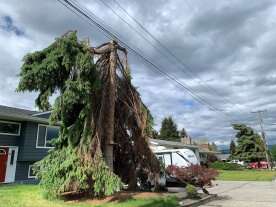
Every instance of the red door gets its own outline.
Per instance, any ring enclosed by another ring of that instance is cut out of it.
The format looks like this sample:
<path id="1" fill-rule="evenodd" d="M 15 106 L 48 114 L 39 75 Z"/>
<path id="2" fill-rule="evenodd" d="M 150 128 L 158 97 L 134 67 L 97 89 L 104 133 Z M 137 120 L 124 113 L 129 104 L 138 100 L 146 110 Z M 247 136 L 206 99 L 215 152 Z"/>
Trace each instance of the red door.
<path id="1" fill-rule="evenodd" d="M 8 155 L 9 148 L 7 147 L 0 147 L 0 182 L 4 182 L 5 180 L 6 170 Z"/>

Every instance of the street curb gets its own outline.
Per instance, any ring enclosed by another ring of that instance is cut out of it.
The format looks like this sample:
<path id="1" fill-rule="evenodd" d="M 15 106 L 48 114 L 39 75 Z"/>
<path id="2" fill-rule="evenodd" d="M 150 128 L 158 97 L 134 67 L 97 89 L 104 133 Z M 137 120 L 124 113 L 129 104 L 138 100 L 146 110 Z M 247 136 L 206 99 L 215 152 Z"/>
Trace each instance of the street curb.
<path id="1" fill-rule="evenodd" d="M 217 197 L 217 194 L 212 194 L 210 195 L 209 195 L 203 198 L 202 199 L 189 201 L 187 203 L 187 200 L 182 200 L 184 201 L 179 202 L 179 205 L 182 207 L 195 207 L 199 206 L 203 204 L 205 204 L 216 199 L 217 199 L 218 195 Z"/>

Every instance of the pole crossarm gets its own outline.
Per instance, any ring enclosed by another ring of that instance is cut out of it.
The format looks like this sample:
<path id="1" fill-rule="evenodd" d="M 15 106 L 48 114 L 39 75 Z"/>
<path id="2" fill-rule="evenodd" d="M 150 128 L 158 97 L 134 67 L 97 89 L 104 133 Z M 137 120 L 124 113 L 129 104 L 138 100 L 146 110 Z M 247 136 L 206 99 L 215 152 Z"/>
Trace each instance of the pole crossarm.
<path id="1" fill-rule="evenodd" d="M 125 53 L 126 55 L 127 53 L 127 52 L 126 48 L 123 47 L 118 44 L 117 41 L 113 40 L 111 42 L 105 43 L 97 47 L 90 47 L 90 51 L 94 54 L 102 54 L 111 52 L 111 48 L 114 47 L 119 50 Z"/>

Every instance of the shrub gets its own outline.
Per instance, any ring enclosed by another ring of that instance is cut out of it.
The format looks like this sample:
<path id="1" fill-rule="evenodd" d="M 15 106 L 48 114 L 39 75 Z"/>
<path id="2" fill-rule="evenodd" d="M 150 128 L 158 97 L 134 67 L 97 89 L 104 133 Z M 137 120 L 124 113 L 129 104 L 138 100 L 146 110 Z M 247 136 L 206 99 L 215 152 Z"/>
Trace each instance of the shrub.
<path id="1" fill-rule="evenodd" d="M 188 198 L 199 198 L 199 195 L 198 195 L 196 187 L 190 184 L 189 183 L 186 187 L 186 190 Z"/>
<path id="2" fill-rule="evenodd" d="M 179 179 L 180 181 L 185 182 L 198 187 L 204 188 L 204 186 L 211 185 L 211 181 L 214 180 L 218 173 L 215 169 L 207 168 L 203 166 L 197 165 L 192 165 L 189 167 L 180 167 L 172 165 L 166 169 L 166 172 L 170 175 L 175 177 Z"/>
<path id="3" fill-rule="evenodd" d="M 217 161 L 215 162 L 210 164 L 210 167 L 218 170 L 240 170 L 244 169 L 243 166 L 240 165 L 235 163 L 228 163 Z"/>

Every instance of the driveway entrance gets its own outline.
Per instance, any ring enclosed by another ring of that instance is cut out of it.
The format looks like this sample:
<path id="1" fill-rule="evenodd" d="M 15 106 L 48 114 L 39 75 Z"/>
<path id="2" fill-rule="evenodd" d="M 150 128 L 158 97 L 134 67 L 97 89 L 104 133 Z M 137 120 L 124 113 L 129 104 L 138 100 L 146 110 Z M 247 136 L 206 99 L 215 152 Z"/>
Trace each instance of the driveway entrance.
<path id="1" fill-rule="evenodd" d="M 271 182 L 247 181 L 216 181 L 217 186 L 207 189 L 212 193 L 218 193 L 219 199 L 206 204 L 201 206 L 210 207 L 276 207 L 276 181 Z"/>

